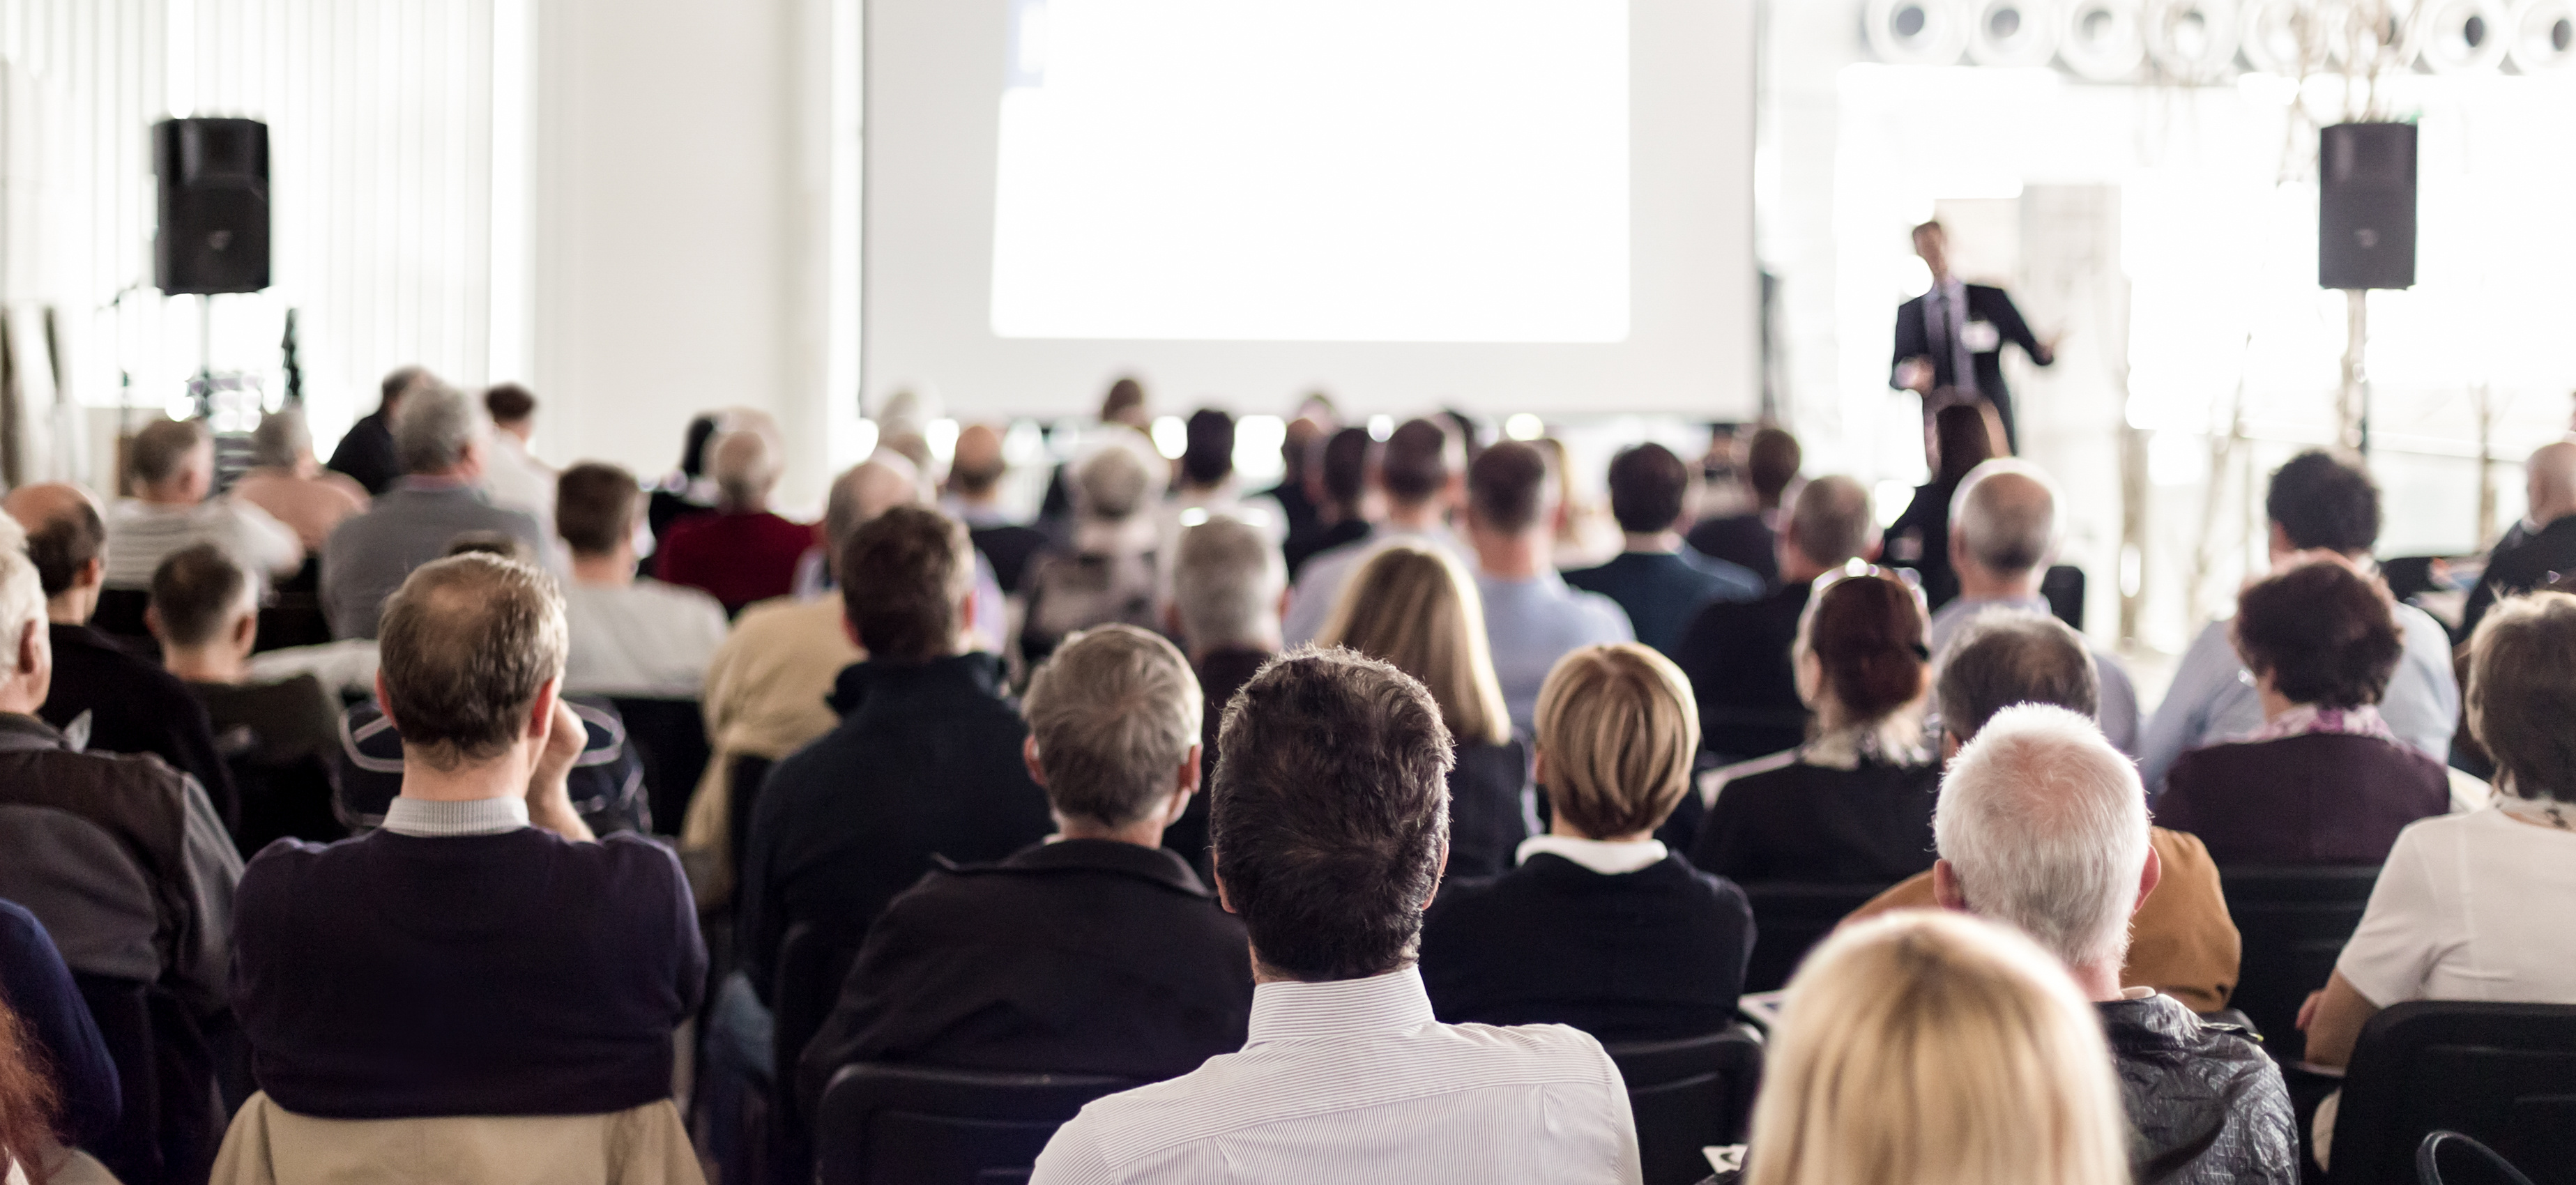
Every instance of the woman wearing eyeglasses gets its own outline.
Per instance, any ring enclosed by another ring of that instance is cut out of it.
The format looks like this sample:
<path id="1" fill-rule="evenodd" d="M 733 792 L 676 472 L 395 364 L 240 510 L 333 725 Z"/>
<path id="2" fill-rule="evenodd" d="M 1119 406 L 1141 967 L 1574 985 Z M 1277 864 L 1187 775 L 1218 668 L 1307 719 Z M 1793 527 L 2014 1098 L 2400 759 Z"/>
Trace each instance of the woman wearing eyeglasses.
<path id="1" fill-rule="evenodd" d="M 1892 884 L 1930 868 L 1934 859 L 1932 820 L 1940 773 L 1936 753 L 1925 740 L 1924 705 L 1929 686 L 1926 618 L 1920 593 L 1891 575 L 1871 569 L 1834 580 L 1811 603 L 1792 652 L 1798 687 L 1817 721 L 1813 738 L 1798 748 L 1717 771 L 1702 783 L 1710 807 L 1691 854 L 1693 864 L 1738 882 L 1790 881 L 1843 884 Z"/>

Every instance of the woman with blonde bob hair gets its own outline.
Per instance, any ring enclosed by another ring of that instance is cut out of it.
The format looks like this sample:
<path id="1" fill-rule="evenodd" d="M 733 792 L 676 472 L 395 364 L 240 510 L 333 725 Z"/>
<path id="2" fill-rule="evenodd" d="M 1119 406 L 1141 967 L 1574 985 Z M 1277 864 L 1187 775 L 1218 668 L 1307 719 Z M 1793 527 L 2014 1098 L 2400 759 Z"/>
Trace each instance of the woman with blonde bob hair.
<path id="1" fill-rule="evenodd" d="M 1368 558 L 1345 584 L 1331 614 L 1313 642 L 1320 647 L 1342 646 L 1391 664 L 1426 685 L 1456 743 L 1456 763 L 1450 775 L 1451 805 L 1449 876 L 1484 876 L 1503 872 L 1528 830 L 1526 800 L 1529 782 L 1527 749 L 1513 734 L 1506 704 L 1493 668 L 1479 594 L 1464 566 L 1446 551 L 1412 543 L 1394 543 Z"/>
<path id="2" fill-rule="evenodd" d="M 1426 919 L 1421 951 L 1422 976 L 1439 1018 L 1450 1023 L 1568 1023 L 1606 1042 L 1653 1041 L 1705 1034 L 1726 1027 L 1736 1008 L 1751 946 L 1752 917 L 1743 891 L 1672 854 L 1653 835 L 1686 793 L 1699 738 L 1697 706 L 1684 673 L 1654 649 L 1629 643 L 1583 647 L 1557 661 L 1537 702 L 1536 776 L 1553 808 L 1550 830 L 1518 845 L 1515 869 L 1491 880 L 1454 883 L 1436 898 Z"/>
<path id="3" fill-rule="evenodd" d="M 2058 961 L 2010 929 L 1961 914 L 1909 910 L 1845 927 L 1817 948 L 1790 982 L 1753 1117 L 1743 1185 L 2128 1185 L 2127 1125 L 2101 1022 Z"/>

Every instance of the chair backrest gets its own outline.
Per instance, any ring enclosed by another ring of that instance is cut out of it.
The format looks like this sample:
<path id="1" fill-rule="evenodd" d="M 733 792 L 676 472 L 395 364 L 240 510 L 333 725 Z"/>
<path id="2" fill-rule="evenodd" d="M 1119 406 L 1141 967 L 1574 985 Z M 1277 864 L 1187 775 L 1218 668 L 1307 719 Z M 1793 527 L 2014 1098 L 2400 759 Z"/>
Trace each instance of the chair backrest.
<path id="1" fill-rule="evenodd" d="M 2240 866 L 2220 869 L 2223 892 L 2231 917 L 2241 936 L 2239 980 L 2229 1002 L 2250 1017 L 2274 1057 L 2287 1063 L 2303 1056 L 2305 1036 L 2295 1028 L 2296 1015 L 2308 994 L 2325 986 L 2343 946 L 2359 922 L 2377 878 L 2378 866 Z"/>
<path id="2" fill-rule="evenodd" d="M 2468 1185 L 2472 1182 L 2494 1181 L 2499 1185 L 2536 1185 L 2529 1177 L 2481 1142 L 2458 1132 L 2440 1130 L 2427 1135 L 2417 1148 L 2416 1163 L 2419 1185 Z M 2460 1149 L 2462 1155 L 2456 1159 L 2466 1160 L 2472 1167 L 2470 1175 L 2455 1174 L 2447 1180 L 2442 1169 L 2441 1152 L 2450 1148 Z"/>
<path id="3" fill-rule="evenodd" d="M 1792 882 L 1743 884 L 1755 918 L 1756 938 L 1743 986 L 1746 992 L 1773 991 L 1783 986 L 1807 952 L 1854 911 L 1891 886 L 1887 884 L 1819 884 Z"/>
<path id="4" fill-rule="evenodd" d="M 1637 1131 L 1645 1185 L 1689 1185 L 1706 1177 L 1710 1169 L 1702 1148 L 1743 1143 L 1762 1071 L 1764 1047 L 1751 1031 L 1739 1025 L 1717 1033 L 1676 1040 L 1606 1046 L 1625 1080 Z"/>
<path id="5" fill-rule="evenodd" d="M 1092 1100 L 1143 1084 L 1134 1080 L 1104 1076 L 956 1070 L 907 1065 L 862 1063 L 841 1067 L 827 1087 L 817 1119 L 820 1185 L 985 1185 L 1023 1179 L 1055 1130 Z"/>
<path id="6" fill-rule="evenodd" d="M 625 724 L 629 745 L 638 753 L 656 831 L 676 835 L 711 754 L 702 709 L 698 700 L 614 697 L 610 701 Z"/>
<path id="7" fill-rule="evenodd" d="M 2059 564 L 2049 568 L 2042 574 L 2041 595 L 2049 603 L 2051 614 L 2081 633 L 2084 626 L 2087 579 L 2083 569 L 2072 565 Z"/>
<path id="8" fill-rule="evenodd" d="M 2576 1006 L 2416 1000 L 2378 1013 L 2363 1029 L 2350 1064 L 2333 1135 L 2334 1185 L 2399 1185 L 2416 1181 L 2416 1151 L 2423 1136 L 2438 1129 L 2462 1133 L 2483 1142 L 2544 1185 L 2576 1185 Z"/>
<path id="9" fill-rule="evenodd" d="M 802 921 L 791 924 L 782 938 L 773 981 L 773 1091 L 768 1109 L 770 1138 L 768 1153 L 773 1182 L 804 1182 L 811 1177 L 814 1146 L 795 1102 L 794 1084 L 801 1055 L 828 1018 L 857 955 L 862 937 L 844 930 Z"/>

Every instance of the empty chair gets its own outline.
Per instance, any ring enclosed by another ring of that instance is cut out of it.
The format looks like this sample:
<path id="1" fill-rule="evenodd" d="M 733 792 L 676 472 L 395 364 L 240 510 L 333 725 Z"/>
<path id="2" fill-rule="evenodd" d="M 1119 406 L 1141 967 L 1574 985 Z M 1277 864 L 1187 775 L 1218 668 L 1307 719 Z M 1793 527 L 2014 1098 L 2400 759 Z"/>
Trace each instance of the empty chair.
<path id="1" fill-rule="evenodd" d="M 2379 873 L 2377 866 L 2237 867 L 2219 870 L 2228 910 L 2242 938 L 2238 982 L 2229 1002 L 2250 1017 L 2275 1058 L 2285 1063 L 2301 1059 L 2305 1038 L 2293 1023 L 2308 994 L 2325 984 L 2344 945 L 2360 921 Z"/>
<path id="2" fill-rule="evenodd" d="M 2334 1185 L 2403 1185 L 2414 1181 L 2417 1145 L 2428 1132 L 2447 1129 L 2474 1137 L 2532 1176 L 2537 1185 L 2576 1184 L 2576 1006 L 2414 1000 L 2379 1012 L 2364 1028 L 2351 1061 L 2333 1134 Z"/>
<path id="3" fill-rule="evenodd" d="M 1058 1128 L 1092 1100 L 1142 1084 L 1109 1076 L 1012 1073 L 864 1063 L 841 1068 L 827 1087 L 817 1121 L 821 1185 L 987 1185 L 1026 1180 L 1037 1156 Z"/>
<path id="4" fill-rule="evenodd" d="M 1845 918 L 1891 886 L 1879 883 L 1833 884 L 1776 882 L 1743 886 L 1755 916 L 1755 941 L 1743 987 L 1747 993 L 1775 991 L 1783 986 L 1809 950 L 1833 931 Z"/>
<path id="5" fill-rule="evenodd" d="M 711 755 L 699 701 L 619 696 L 609 699 L 625 726 L 628 743 L 641 760 L 643 781 L 655 830 L 676 834 L 687 814 L 687 809 Z"/>
<path id="6" fill-rule="evenodd" d="M 1605 1048 L 1619 1068 L 1628 1092 L 1638 1137 L 1645 1185 L 1687 1185 L 1705 1178 L 1709 1167 L 1702 1148 L 1743 1143 L 1761 1076 L 1763 1051 L 1760 1040 L 1740 1024 L 1714 1034 L 1677 1040 L 1610 1045 Z"/>

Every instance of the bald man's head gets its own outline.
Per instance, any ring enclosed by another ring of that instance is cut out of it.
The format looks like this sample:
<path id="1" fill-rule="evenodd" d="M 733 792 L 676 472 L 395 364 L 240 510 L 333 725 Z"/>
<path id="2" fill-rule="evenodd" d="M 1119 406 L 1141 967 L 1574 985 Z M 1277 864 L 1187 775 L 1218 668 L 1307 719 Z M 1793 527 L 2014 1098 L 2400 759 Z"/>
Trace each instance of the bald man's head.
<path id="1" fill-rule="evenodd" d="M 1007 472 L 1002 433 L 989 424 L 973 424 L 961 429 L 956 441 L 947 480 L 949 492 L 967 500 L 982 501 L 990 498 Z"/>
<path id="2" fill-rule="evenodd" d="M 1810 579 L 1856 558 L 1868 556 L 1875 550 L 1876 527 L 1867 490 L 1851 477 L 1833 475 L 1818 478 L 1806 484 L 1795 501 L 1788 526 L 1781 540 L 1804 564 L 1784 563 L 1784 579 Z M 1789 569 L 1797 569 L 1803 574 L 1790 578 Z"/>
<path id="3" fill-rule="evenodd" d="M 827 546 L 834 550 L 855 530 L 895 506 L 916 502 L 920 496 L 918 470 L 900 454 L 881 451 L 870 459 L 852 467 L 835 480 L 828 492 L 824 525 Z"/>
<path id="4" fill-rule="evenodd" d="M 2057 543 L 2055 491 L 2043 472 L 2023 461 L 2003 459 L 1983 463 L 1969 473 L 1955 494 L 1950 518 L 1961 555 L 1997 577 L 2015 577 L 2034 571 L 2047 562 Z"/>
<path id="5" fill-rule="evenodd" d="M 50 482 L 30 484 L 9 493 L 0 507 L 26 531 L 29 557 L 34 563 L 48 601 L 75 591 L 94 590 L 102 577 L 106 534 L 99 504 L 87 490 L 69 483 Z"/>
<path id="6" fill-rule="evenodd" d="M 2531 520 L 2544 526 L 2560 518 L 2576 514 L 2576 443 L 2560 442 L 2544 446 L 2533 454 L 2527 463 L 2527 487 Z"/>
<path id="7" fill-rule="evenodd" d="M 773 447 L 767 433 L 757 429 L 744 429 L 727 433 L 717 439 L 709 460 L 709 475 L 718 485 L 720 497 L 729 507 L 742 510 L 765 510 L 768 496 L 780 476 Z"/>

